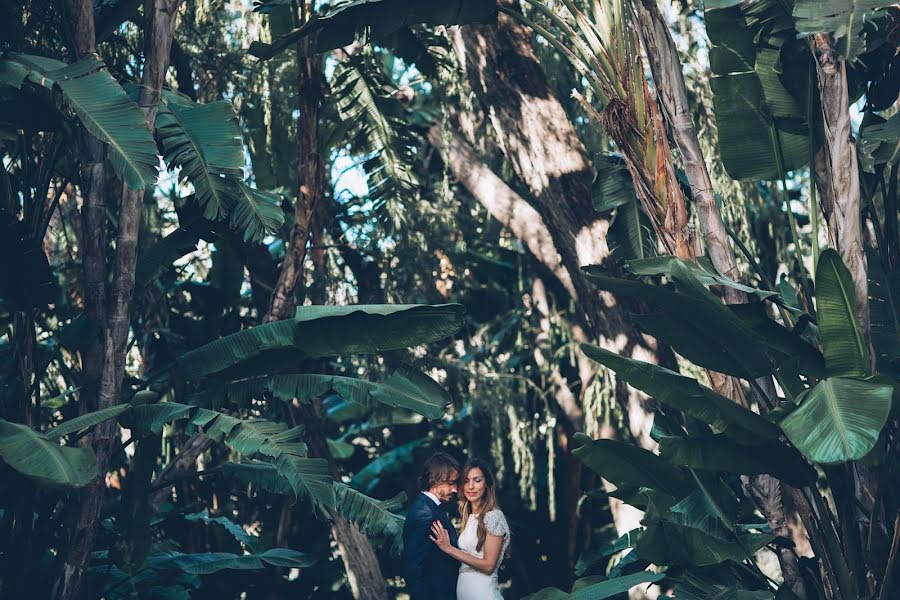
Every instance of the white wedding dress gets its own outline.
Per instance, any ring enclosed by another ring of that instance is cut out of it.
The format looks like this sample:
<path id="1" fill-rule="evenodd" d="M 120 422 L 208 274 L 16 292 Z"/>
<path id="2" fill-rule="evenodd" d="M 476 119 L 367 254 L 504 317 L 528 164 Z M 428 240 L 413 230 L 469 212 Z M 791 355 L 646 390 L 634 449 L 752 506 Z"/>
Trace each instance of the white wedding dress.
<path id="1" fill-rule="evenodd" d="M 464 564 L 460 568 L 457 586 L 457 600 L 503 600 L 498 583 L 498 570 L 510 541 L 510 531 L 504 515 L 498 508 L 484 515 L 486 530 L 491 534 L 503 538 L 503 543 L 499 560 L 492 574 L 488 575 Z M 466 526 L 458 538 L 458 547 L 465 552 L 483 559 L 483 551 L 476 550 L 477 540 L 478 515 L 473 515 L 467 522 Z"/>

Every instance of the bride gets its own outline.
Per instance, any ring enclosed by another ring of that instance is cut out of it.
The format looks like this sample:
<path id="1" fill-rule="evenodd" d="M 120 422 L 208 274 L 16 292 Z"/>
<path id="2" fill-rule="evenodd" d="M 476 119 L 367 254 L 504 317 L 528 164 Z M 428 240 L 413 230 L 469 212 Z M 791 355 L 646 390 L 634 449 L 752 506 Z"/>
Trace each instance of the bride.
<path id="1" fill-rule="evenodd" d="M 457 584 L 457 600 L 502 600 L 497 575 L 501 561 L 508 549 L 510 541 L 510 531 L 504 515 L 497 505 L 494 477 L 486 463 L 476 458 L 467 463 L 462 472 L 460 490 L 463 497 L 459 502 L 462 519 L 462 530 L 458 539 L 458 548 L 451 544 L 448 532 L 438 520 L 433 523 L 431 540 L 444 552 L 462 563 Z"/>

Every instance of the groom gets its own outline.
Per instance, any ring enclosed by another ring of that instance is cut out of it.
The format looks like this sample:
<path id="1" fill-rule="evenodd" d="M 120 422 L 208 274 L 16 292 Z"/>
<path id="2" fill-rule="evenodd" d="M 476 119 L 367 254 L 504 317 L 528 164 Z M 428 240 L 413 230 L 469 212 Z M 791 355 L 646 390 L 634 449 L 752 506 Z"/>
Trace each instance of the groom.
<path id="1" fill-rule="evenodd" d="M 457 491 L 457 481 L 460 469 L 458 462 L 447 453 L 439 452 L 431 456 L 425 463 L 420 482 L 420 492 L 411 502 L 403 530 L 404 549 L 403 554 L 403 574 L 412 600 L 455 600 L 457 580 L 460 563 L 440 550 L 430 539 L 432 523 L 437 519 L 449 533 L 452 546 L 457 546 L 457 534 L 442 503 L 448 503 Z"/>

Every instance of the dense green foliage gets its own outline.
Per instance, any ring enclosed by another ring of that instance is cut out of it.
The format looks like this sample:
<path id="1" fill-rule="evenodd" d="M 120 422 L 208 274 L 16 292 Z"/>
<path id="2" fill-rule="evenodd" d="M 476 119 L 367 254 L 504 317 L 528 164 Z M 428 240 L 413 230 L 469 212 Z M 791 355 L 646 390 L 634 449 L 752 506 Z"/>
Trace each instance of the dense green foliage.
<path id="1" fill-rule="evenodd" d="M 897 388 L 900 383 L 900 242 L 897 222 L 900 13 L 893 2 L 865 0 L 838 7 L 811 0 L 709 0 L 654 3 L 625 0 L 254 2 L 215 0 L 181 4 L 163 58 L 150 43 L 149 2 L 36 0 L 0 11 L 0 235 L 5 263 L 0 278 L 0 546 L 0 596 L 64 598 L 405 598 L 399 564 L 404 507 L 424 458 L 433 450 L 489 458 L 496 468 L 500 502 L 513 529 L 513 552 L 500 569 L 505 597 L 539 599 L 641 597 L 647 589 L 687 599 L 890 599 L 900 593 L 900 490 Z M 548 205 L 543 191 L 583 189 L 586 204 Z M 552 137 L 567 168 L 527 161 Z M 589 157 L 592 186 L 565 188 L 581 156 Z M 497 83 L 477 74 L 479 51 L 498 60 Z M 484 191 L 464 171 L 490 172 L 500 183 Z M 78 15 L 90 18 L 93 52 L 85 53 Z M 523 123 L 503 122 L 502 102 L 521 108 Z M 164 66 L 161 90 L 146 83 L 153 64 Z M 478 158 L 459 168 L 457 138 Z M 677 78 L 665 77 L 665 54 L 683 64 Z M 518 98 L 494 93 L 493 84 L 519 84 Z M 539 123 L 534 105 L 570 122 Z M 652 36 L 655 14 L 671 47 Z M 688 103 L 673 115 L 679 84 Z M 699 169 L 713 188 L 697 186 Z"/>

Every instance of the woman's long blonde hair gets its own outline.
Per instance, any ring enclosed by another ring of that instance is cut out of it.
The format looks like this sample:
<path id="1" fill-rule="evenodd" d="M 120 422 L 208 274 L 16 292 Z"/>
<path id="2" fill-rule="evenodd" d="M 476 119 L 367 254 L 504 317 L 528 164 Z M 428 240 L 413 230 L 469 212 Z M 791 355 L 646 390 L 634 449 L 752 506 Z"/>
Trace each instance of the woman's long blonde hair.
<path id="1" fill-rule="evenodd" d="M 478 522 L 476 551 L 481 551 L 486 539 L 487 531 L 484 521 L 484 517 L 489 511 L 499 508 L 496 497 L 495 479 L 491 470 L 485 461 L 478 459 L 471 459 L 466 464 L 461 473 L 459 481 L 459 488 L 462 492 L 468 474 L 472 469 L 479 468 L 484 476 L 485 487 L 480 508 L 480 518 Z M 468 519 L 473 513 L 473 508 L 470 502 L 466 499 L 464 492 L 459 495 L 459 510 L 462 520 L 461 529 L 465 529 Z"/>

